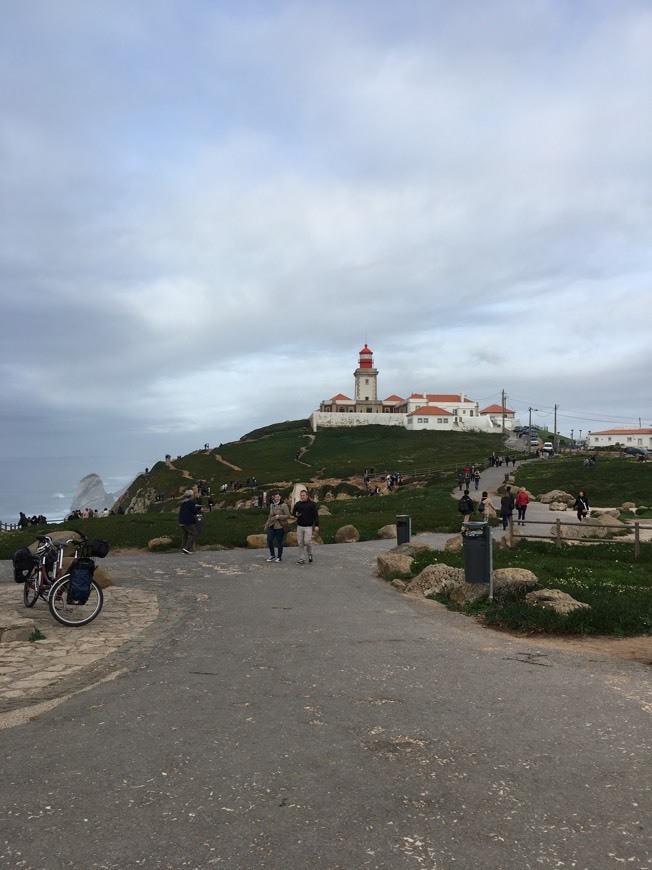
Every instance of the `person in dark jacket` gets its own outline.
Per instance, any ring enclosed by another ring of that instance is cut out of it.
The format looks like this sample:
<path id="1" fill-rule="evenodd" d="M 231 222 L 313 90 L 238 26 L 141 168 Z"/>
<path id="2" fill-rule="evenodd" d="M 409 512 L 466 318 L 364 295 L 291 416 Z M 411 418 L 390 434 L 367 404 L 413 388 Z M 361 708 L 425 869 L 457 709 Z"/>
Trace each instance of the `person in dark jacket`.
<path id="1" fill-rule="evenodd" d="M 298 564 L 304 564 L 306 552 L 307 552 L 309 564 L 313 562 L 312 547 L 312 538 L 313 532 L 319 532 L 319 518 L 317 508 L 314 502 L 309 499 L 306 489 L 300 491 L 300 499 L 297 501 L 292 510 L 292 515 L 297 519 L 297 542 L 299 549 L 299 555 Z"/>
<path id="2" fill-rule="evenodd" d="M 458 510 L 462 517 L 462 522 L 468 522 L 471 514 L 474 509 L 474 504 L 470 497 L 468 489 L 465 489 L 462 497 L 458 501 Z"/>
<path id="3" fill-rule="evenodd" d="M 588 498 L 584 490 L 580 490 L 573 507 L 577 510 L 577 517 L 579 521 L 588 515 L 589 509 L 589 505 Z"/>
<path id="4" fill-rule="evenodd" d="M 195 551 L 195 543 L 198 535 L 197 516 L 201 508 L 194 503 L 195 492 L 190 489 L 185 492 L 184 499 L 179 510 L 178 520 L 182 536 L 182 552 L 189 555 Z"/>
<path id="5" fill-rule="evenodd" d="M 515 503 L 514 498 L 511 492 L 511 487 L 507 486 L 504 494 L 501 498 L 501 503 L 500 510 L 502 518 L 502 524 L 504 530 L 508 528 L 510 519 L 513 514 L 514 506 Z"/>

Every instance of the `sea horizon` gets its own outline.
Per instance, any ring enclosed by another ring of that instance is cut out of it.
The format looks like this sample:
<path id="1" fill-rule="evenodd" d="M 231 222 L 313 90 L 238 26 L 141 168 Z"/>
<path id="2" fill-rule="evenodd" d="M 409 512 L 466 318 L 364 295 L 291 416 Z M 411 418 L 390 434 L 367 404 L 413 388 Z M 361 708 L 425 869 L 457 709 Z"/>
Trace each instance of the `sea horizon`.
<path id="1" fill-rule="evenodd" d="M 129 485 L 144 468 L 141 461 L 122 457 L 81 456 L 77 457 L 0 457 L 0 523 L 17 523 L 21 510 L 28 516 L 43 514 L 49 522 L 60 522 L 68 516 L 79 482 L 89 474 L 97 474 L 101 479 L 107 493 L 119 492 Z"/>

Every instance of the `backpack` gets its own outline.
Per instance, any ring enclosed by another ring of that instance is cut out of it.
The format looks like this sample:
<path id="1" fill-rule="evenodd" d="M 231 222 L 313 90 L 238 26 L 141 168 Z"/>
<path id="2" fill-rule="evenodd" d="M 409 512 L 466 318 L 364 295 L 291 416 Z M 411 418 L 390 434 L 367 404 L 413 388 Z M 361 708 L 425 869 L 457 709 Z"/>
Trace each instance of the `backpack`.
<path id="1" fill-rule="evenodd" d="M 107 541 L 102 539 L 94 539 L 91 543 L 91 556 L 99 558 L 103 558 L 109 553 L 111 544 Z"/>
<path id="2" fill-rule="evenodd" d="M 463 496 L 458 503 L 459 512 L 465 514 L 473 512 L 473 503 L 469 496 Z"/>
<path id="3" fill-rule="evenodd" d="M 479 513 L 484 513 L 485 511 L 485 504 L 484 502 L 480 502 L 477 509 Z"/>
<path id="4" fill-rule="evenodd" d="M 12 559 L 14 571 L 14 579 L 16 583 L 25 583 L 34 568 L 38 566 L 40 560 L 26 547 L 22 547 L 15 552 Z"/>
<path id="5" fill-rule="evenodd" d="M 85 604 L 89 597 L 93 575 L 96 566 L 92 559 L 85 557 L 80 557 L 72 563 L 69 574 L 70 578 L 68 585 L 67 596 L 67 604 Z"/>

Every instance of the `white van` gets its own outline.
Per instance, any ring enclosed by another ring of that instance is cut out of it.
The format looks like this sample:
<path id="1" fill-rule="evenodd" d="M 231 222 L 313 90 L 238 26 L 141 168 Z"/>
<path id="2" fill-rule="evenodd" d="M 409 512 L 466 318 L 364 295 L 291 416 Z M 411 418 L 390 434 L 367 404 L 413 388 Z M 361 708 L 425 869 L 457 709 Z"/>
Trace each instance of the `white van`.
<path id="1" fill-rule="evenodd" d="M 542 451 L 551 455 L 554 453 L 554 447 L 552 443 L 548 441 L 543 443 Z"/>

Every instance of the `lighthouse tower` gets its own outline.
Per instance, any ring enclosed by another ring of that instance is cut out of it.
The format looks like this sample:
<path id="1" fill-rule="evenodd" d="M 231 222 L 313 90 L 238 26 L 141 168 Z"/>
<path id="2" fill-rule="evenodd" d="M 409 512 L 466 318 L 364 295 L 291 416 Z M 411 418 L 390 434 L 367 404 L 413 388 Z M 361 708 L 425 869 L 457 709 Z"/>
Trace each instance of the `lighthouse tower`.
<path id="1" fill-rule="evenodd" d="M 364 347 L 359 353 L 359 359 L 358 368 L 354 371 L 355 387 L 355 411 L 360 412 L 374 413 L 382 412 L 382 403 L 378 402 L 377 385 L 378 370 L 374 368 L 373 353 L 366 343 Z"/>

